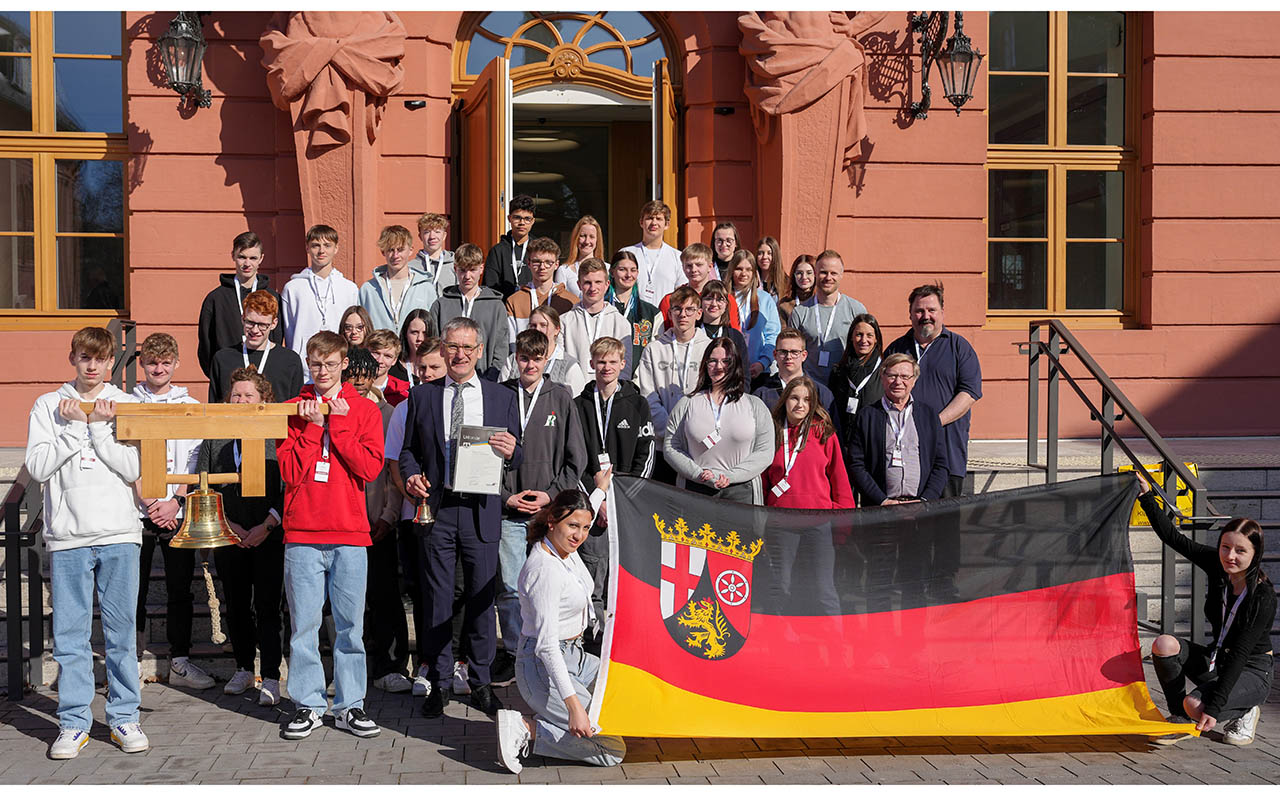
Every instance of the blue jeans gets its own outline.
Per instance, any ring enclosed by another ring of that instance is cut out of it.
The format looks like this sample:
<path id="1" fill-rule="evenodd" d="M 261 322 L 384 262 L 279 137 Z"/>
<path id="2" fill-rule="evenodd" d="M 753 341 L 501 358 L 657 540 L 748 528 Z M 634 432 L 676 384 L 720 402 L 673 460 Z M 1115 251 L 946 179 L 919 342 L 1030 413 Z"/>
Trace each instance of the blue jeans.
<path id="1" fill-rule="evenodd" d="M 319 650 L 318 634 L 327 591 L 336 632 L 333 654 L 335 694 L 333 705 L 334 715 L 349 708 L 362 708 L 366 689 L 366 663 L 363 639 L 363 615 L 366 591 L 367 555 L 363 546 L 290 543 L 285 545 L 284 577 L 292 624 L 291 645 L 287 684 L 288 691 L 297 708 L 308 708 L 320 716 L 326 712 L 325 678 Z"/>
<path id="2" fill-rule="evenodd" d="M 496 603 L 503 644 L 508 650 L 514 651 L 521 635 L 522 619 L 518 594 L 518 581 L 521 570 L 527 558 L 527 523 L 509 520 L 504 518 L 501 523 L 501 536 L 499 544 L 500 585 Z"/>
<path id="3" fill-rule="evenodd" d="M 579 761 L 598 766 L 616 766 L 623 760 L 626 750 L 625 741 L 619 736 L 598 735 L 583 739 L 569 732 L 569 712 L 566 704 L 554 689 L 548 671 L 535 653 L 536 639 L 526 637 L 521 641 L 516 662 L 517 683 L 521 695 L 534 712 L 536 731 L 532 754 L 574 761 Z M 600 663 L 598 657 L 584 652 L 579 639 L 561 641 L 560 650 L 577 696 L 584 709 L 589 706 Z"/>
<path id="4" fill-rule="evenodd" d="M 140 694 L 135 635 L 136 605 L 139 580 L 138 568 L 140 545 L 135 543 L 119 543 L 101 546 L 92 546 L 49 552 L 54 646 L 53 655 L 60 668 L 58 691 L 59 728 L 89 731 L 92 723 L 91 703 L 95 692 L 91 638 L 94 584 L 96 579 L 101 622 L 104 636 L 108 687 L 106 718 L 109 726 L 139 721 Z"/>

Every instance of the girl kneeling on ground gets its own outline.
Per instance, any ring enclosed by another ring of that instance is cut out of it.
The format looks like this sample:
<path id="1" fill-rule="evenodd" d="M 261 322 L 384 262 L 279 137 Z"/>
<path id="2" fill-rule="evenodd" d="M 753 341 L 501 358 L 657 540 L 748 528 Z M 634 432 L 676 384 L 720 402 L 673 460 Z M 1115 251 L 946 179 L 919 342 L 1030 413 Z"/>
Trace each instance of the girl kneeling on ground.
<path id="1" fill-rule="evenodd" d="M 562 491 L 529 522 L 528 535 L 531 549 L 517 581 L 523 622 L 516 663 L 517 684 L 522 697 L 534 711 L 532 719 L 508 708 L 497 711 L 500 761 L 514 774 L 522 770 L 521 758 L 532 754 L 602 766 L 617 766 L 625 755 L 625 743 L 621 737 L 596 735 L 586 712 L 600 665 L 599 659 L 583 650 L 582 632 L 595 620 L 591 598 L 593 579 L 576 551 L 587 538 L 597 509 L 606 495 L 612 472 L 611 467 L 596 474 L 596 490 L 590 497 L 576 488 Z"/>
<path id="2" fill-rule="evenodd" d="M 1142 489 L 1141 504 L 1160 540 L 1209 575 L 1203 610 L 1211 627 L 1211 642 L 1207 646 L 1166 634 L 1157 637 L 1152 646 L 1153 665 L 1169 706 L 1170 723 L 1196 723 L 1197 730 L 1208 733 L 1220 725 L 1224 742 L 1242 747 L 1253 742 L 1262 706 L 1266 701 L 1272 684 L 1274 655 L 1269 636 L 1277 610 L 1276 591 L 1261 566 L 1264 549 L 1262 530 L 1256 521 L 1245 518 L 1231 519 L 1221 531 L 1216 548 L 1194 542 L 1176 529 L 1168 513 L 1159 506 L 1148 482 L 1139 474 Z M 1171 734 L 1154 741 L 1165 745 L 1186 738 L 1190 734 Z M 1197 686 L 1189 695 L 1184 689 L 1188 678 Z"/>

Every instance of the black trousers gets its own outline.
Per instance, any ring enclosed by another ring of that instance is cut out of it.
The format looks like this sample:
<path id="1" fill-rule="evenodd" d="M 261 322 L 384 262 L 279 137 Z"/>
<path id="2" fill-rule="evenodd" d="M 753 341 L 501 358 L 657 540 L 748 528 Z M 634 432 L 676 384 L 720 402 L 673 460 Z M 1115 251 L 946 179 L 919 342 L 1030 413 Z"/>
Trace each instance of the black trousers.
<path id="1" fill-rule="evenodd" d="M 366 600 L 370 613 L 370 631 L 372 640 L 369 651 L 371 659 L 371 675 L 377 678 L 393 672 L 405 673 L 408 665 L 408 627 L 400 591 L 398 531 L 393 526 L 380 541 L 374 543 L 367 549 L 368 565 Z"/>
<path id="2" fill-rule="evenodd" d="M 1208 670 L 1209 648 L 1178 637 L 1179 653 L 1172 656 L 1153 656 L 1153 666 L 1166 698 L 1171 715 L 1184 715 L 1183 701 L 1187 696 L 1186 683 L 1189 679 L 1197 688 L 1190 694 L 1198 698 L 1216 688 L 1217 675 Z M 1265 703 L 1270 691 L 1274 670 L 1274 658 L 1271 654 L 1251 655 L 1244 669 L 1228 693 L 1227 698 L 1217 717 L 1219 723 L 1238 719 L 1252 707 Z"/>
<path id="3" fill-rule="evenodd" d="M 144 631 L 146 621 L 146 601 L 154 552 L 158 543 L 163 559 L 167 601 L 166 626 L 171 658 L 190 656 L 194 595 L 191 588 L 197 551 L 169 547 L 169 541 L 175 532 L 160 528 L 148 520 L 143 520 L 144 533 L 140 554 L 139 590 L 137 608 L 137 631 Z"/>
<path id="4" fill-rule="evenodd" d="M 224 546 L 213 550 L 214 563 L 223 586 L 230 639 L 238 669 L 253 671 L 255 654 L 261 652 L 261 678 L 279 680 L 283 649 L 281 607 L 283 592 L 284 549 L 282 530 L 276 529 L 257 547 Z"/>
<path id="5" fill-rule="evenodd" d="M 479 538 L 479 499 L 447 493 L 435 515 L 436 520 L 419 539 L 423 595 L 426 620 L 422 637 L 425 641 L 425 662 L 428 666 L 428 679 L 437 687 L 450 687 L 455 662 L 453 643 L 454 594 L 459 559 L 463 578 L 462 642 L 468 654 L 470 686 L 476 687 L 490 683 L 490 668 L 496 652 L 496 619 L 494 611 L 498 578 L 498 541 L 485 542 Z"/>

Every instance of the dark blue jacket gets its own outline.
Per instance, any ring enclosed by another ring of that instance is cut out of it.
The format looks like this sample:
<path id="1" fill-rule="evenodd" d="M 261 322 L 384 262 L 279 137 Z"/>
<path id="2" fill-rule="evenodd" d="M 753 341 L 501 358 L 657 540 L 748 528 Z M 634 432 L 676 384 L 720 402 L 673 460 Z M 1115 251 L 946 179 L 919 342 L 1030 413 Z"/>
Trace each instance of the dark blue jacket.
<path id="1" fill-rule="evenodd" d="M 448 425 L 443 418 L 443 397 L 445 378 L 415 386 L 409 393 L 404 444 L 399 459 L 401 474 L 406 481 L 414 475 L 423 474 L 430 485 L 429 502 L 433 514 L 438 512 L 445 483 L 445 445 L 448 435 Z M 512 457 L 506 464 L 506 469 L 517 469 L 522 462 L 523 452 L 519 443 L 520 435 L 516 398 L 514 393 L 501 385 L 480 379 L 484 410 L 483 425 L 506 428 L 516 439 L 517 444 Z M 498 495 L 481 497 L 479 527 L 480 540 L 488 542 L 496 541 L 500 537 L 502 504 Z"/>
<path id="2" fill-rule="evenodd" d="M 881 402 L 876 403 L 858 409 L 847 443 L 843 442 L 846 464 L 851 482 L 860 495 L 862 504 L 868 506 L 882 504 L 886 498 L 886 431 L 888 416 Z M 941 498 L 948 477 L 948 465 L 946 447 L 937 411 L 921 401 L 913 399 L 912 419 L 915 425 L 920 447 L 919 457 L 921 473 L 919 496 L 927 501 Z"/>
<path id="3" fill-rule="evenodd" d="M 924 402 L 941 412 L 960 391 L 966 392 L 976 400 L 981 400 L 981 368 L 977 354 L 971 344 L 961 336 L 945 327 L 929 347 L 919 363 L 920 374 L 912 394 L 914 400 Z M 967 470 L 967 452 L 972 411 L 967 411 L 964 415 L 947 425 L 943 431 L 950 475 L 965 477 Z M 916 348 L 913 331 L 909 330 L 885 348 L 885 355 L 904 353 L 916 359 Z"/>

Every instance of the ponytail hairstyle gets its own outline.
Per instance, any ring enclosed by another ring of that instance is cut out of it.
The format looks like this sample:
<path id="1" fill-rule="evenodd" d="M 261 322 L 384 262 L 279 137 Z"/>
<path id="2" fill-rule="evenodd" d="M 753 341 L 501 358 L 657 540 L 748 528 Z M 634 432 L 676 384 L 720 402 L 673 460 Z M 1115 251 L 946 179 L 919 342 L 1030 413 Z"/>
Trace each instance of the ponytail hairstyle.
<path id="1" fill-rule="evenodd" d="M 580 510 L 593 511 L 588 495 L 579 489 L 571 488 L 560 491 L 550 503 L 536 514 L 527 525 L 527 543 L 530 547 L 546 537 L 552 528 L 573 513 Z"/>
<path id="2" fill-rule="evenodd" d="M 1245 536 L 1254 548 L 1254 554 L 1246 574 L 1246 586 L 1248 591 L 1253 592 L 1260 583 L 1269 588 L 1271 584 L 1271 580 L 1262 569 L 1262 563 L 1264 552 L 1264 538 L 1262 529 L 1258 522 L 1252 519 L 1243 517 L 1237 517 L 1232 519 L 1221 529 L 1218 542 L 1220 548 L 1223 536 L 1229 533 L 1237 533 Z"/>

